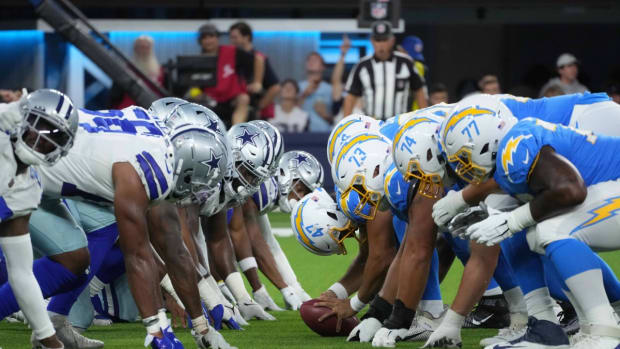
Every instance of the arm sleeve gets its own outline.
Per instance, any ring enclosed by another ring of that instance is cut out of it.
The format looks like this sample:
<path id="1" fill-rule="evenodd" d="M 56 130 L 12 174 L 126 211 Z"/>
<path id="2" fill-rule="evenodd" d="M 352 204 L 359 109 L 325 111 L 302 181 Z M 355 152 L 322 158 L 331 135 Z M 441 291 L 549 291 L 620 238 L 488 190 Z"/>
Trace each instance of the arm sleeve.
<path id="1" fill-rule="evenodd" d="M 412 90 L 416 91 L 421 88 L 425 86 L 424 82 L 417 72 L 414 68 L 412 62 L 406 62 L 409 66 L 411 72 L 410 79 L 410 85 Z"/>
<path id="2" fill-rule="evenodd" d="M 345 90 L 350 94 L 359 97 L 363 94 L 362 93 L 363 87 L 359 76 L 360 70 L 360 64 L 358 63 L 350 72 L 346 83 Z"/>

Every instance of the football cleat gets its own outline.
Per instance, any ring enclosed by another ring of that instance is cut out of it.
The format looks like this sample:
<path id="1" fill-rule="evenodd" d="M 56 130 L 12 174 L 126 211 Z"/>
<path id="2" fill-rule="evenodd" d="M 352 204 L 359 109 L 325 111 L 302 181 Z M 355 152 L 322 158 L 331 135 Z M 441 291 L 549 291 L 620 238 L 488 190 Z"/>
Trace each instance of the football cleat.
<path id="1" fill-rule="evenodd" d="M 576 334 L 579 330 L 580 326 L 578 317 L 574 308 L 569 302 L 558 302 L 562 310 L 558 315 L 559 320 L 562 327 L 565 333 L 569 336 Z"/>
<path id="2" fill-rule="evenodd" d="M 509 342 L 498 343 L 485 347 L 485 349 L 514 349 L 519 348 L 542 349 L 565 349 L 569 348 L 569 342 L 568 338 L 562 329 L 560 325 L 551 322 L 546 320 L 538 320 L 533 317 L 529 317 L 526 332 L 522 337 Z"/>
<path id="3" fill-rule="evenodd" d="M 524 325 L 518 325 L 512 326 L 506 328 L 500 329 L 497 335 L 493 337 L 483 338 L 480 342 L 481 347 L 493 346 L 495 344 L 509 342 L 513 341 L 520 338 L 525 334 L 527 327 Z"/>
<path id="4" fill-rule="evenodd" d="M 101 341 L 88 338 L 78 333 L 68 320 L 66 316 L 56 315 L 50 318 L 55 329 L 57 338 L 63 343 L 66 349 L 96 349 L 104 347 L 104 343 Z"/>
<path id="5" fill-rule="evenodd" d="M 507 327 L 510 325 L 510 315 L 507 303 L 503 295 L 494 296 L 482 297 L 478 304 L 466 318 L 463 328 L 490 328 L 499 329 Z"/>

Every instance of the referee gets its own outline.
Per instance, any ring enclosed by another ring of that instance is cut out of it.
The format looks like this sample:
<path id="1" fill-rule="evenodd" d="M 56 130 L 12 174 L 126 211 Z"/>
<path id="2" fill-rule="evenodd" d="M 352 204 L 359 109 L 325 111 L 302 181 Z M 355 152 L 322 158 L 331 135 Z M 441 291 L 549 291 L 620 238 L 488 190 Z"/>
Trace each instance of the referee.
<path id="1" fill-rule="evenodd" d="M 408 112 L 411 105 L 410 91 L 414 92 L 413 97 L 420 108 L 426 107 L 427 103 L 424 90 L 424 82 L 414 70 L 413 61 L 409 56 L 394 50 L 395 40 L 390 23 L 385 21 L 378 21 L 372 24 L 371 42 L 374 49 L 374 55 L 362 58 L 350 73 L 345 88 L 348 94 L 345 99 L 342 114 L 346 116 L 351 114 L 359 98 L 363 98 L 363 110 L 365 114 L 380 120 L 384 120 L 398 114 Z"/>

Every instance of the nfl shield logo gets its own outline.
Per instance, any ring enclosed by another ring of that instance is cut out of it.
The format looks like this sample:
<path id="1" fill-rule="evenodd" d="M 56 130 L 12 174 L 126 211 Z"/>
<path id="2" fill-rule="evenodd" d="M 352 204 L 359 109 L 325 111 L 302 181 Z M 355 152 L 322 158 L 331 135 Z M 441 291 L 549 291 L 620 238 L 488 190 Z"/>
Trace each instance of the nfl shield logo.
<path id="1" fill-rule="evenodd" d="M 386 18 L 387 14 L 387 3 L 377 2 L 373 2 L 370 4 L 371 8 L 371 17 L 375 19 L 382 19 Z"/>

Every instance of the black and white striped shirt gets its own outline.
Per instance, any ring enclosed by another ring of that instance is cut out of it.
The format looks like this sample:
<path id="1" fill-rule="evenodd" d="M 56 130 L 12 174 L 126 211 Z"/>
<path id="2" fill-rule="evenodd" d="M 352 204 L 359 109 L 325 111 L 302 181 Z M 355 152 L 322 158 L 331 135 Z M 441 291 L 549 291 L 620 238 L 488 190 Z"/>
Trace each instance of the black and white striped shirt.
<path id="1" fill-rule="evenodd" d="M 363 109 L 366 114 L 382 120 L 409 111 L 410 101 L 410 90 L 416 91 L 425 86 L 422 78 L 415 72 L 412 59 L 405 54 L 395 51 L 389 60 L 383 61 L 378 61 L 371 55 L 362 58 L 350 73 L 345 87 L 347 92 L 355 96 L 363 98 Z"/>

